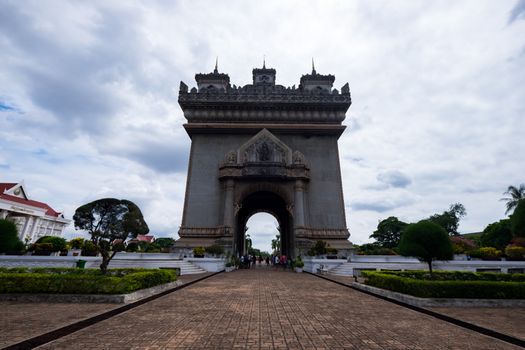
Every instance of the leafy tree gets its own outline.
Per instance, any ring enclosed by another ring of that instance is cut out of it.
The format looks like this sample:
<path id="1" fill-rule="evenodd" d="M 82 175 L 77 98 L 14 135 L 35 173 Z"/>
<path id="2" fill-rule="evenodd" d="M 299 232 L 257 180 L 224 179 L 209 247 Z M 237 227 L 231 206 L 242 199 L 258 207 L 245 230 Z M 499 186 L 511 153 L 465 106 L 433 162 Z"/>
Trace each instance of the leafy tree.
<path id="1" fill-rule="evenodd" d="M 502 193 L 509 196 L 499 199 L 502 201 L 506 201 L 506 209 L 505 214 L 507 214 L 511 212 L 518 204 L 518 203 L 521 199 L 525 199 L 525 184 L 520 184 L 519 187 L 512 186 L 512 185 L 508 187 L 506 192 Z"/>
<path id="2" fill-rule="evenodd" d="M 479 239 L 481 246 L 488 247 L 494 247 L 500 250 L 502 250 L 508 245 L 512 238 L 511 224 L 509 219 L 504 219 L 497 222 L 491 223 L 484 229 Z"/>
<path id="3" fill-rule="evenodd" d="M 453 247 L 447 233 L 442 227 L 435 223 L 428 220 L 422 220 L 417 223 L 408 225 L 403 232 L 400 240 L 399 249 L 400 254 L 404 256 L 410 256 L 418 258 L 419 260 L 427 263 L 429 267 L 429 271 L 432 275 L 432 264 L 433 260 L 450 260 L 453 256 Z"/>
<path id="4" fill-rule="evenodd" d="M 0 219 L 0 253 L 16 252 L 20 252 L 24 250 L 25 246 L 23 242 L 18 238 L 18 232 L 15 224 L 8 220 L 4 219 Z"/>
<path id="5" fill-rule="evenodd" d="M 275 252 L 279 252 L 281 249 L 281 238 L 280 234 L 277 234 L 275 239 L 272 239 L 271 243 L 272 251 Z"/>
<path id="6" fill-rule="evenodd" d="M 375 242 L 371 243 L 367 243 L 360 245 L 353 245 L 356 250 L 358 255 L 397 255 L 396 251 L 394 249 L 390 248 L 382 247 L 378 242 Z"/>
<path id="7" fill-rule="evenodd" d="M 510 219 L 511 223 L 512 233 L 517 237 L 525 237 L 525 198 L 520 200 L 516 206 L 513 214 Z"/>
<path id="8" fill-rule="evenodd" d="M 377 229 L 370 237 L 375 239 L 382 247 L 389 248 L 394 248 L 398 246 L 401 235 L 402 230 L 407 226 L 407 223 L 401 221 L 396 217 L 392 216 L 379 222 Z"/>
<path id="9" fill-rule="evenodd" d="M 109 263 L 118 250 L 111 251 L 114 241 L 117 240 L 125 241 L 129 237 L 135 237 L 140 234 L 147 234 L 149 229 L 139 208 L 133 202 L 126 200 L 120 200 L 112 198 L 104 198 L 89 203 L 77 208 L 73 217 L 75 228 L 87 231 L 91 236 L 91 241 L 97 246 L 102 257 L 102 262 L 100 266 L 102 273 L 106 273 Z"/>
<path id="10" fill-rule="evenodd" d="M 460 203 L 455 203 L 450 206 L 448 211 L 443 212 L 442 214 L 436 214 L 431 216 L 428 220 L 435 223 L 444 228 L 446 232 L 450 235 L 458 235 L 459 222 L 462 217 L 466 216 L 466 210 L 464 206 Z"/>
<path id="11" fill-rule="evenodd" d="M 158 238 L 154 241 L 162 248 L 170 248 L 174 245 L 175 241 L 173 238 L 163 237 L 162 238 Z"/>

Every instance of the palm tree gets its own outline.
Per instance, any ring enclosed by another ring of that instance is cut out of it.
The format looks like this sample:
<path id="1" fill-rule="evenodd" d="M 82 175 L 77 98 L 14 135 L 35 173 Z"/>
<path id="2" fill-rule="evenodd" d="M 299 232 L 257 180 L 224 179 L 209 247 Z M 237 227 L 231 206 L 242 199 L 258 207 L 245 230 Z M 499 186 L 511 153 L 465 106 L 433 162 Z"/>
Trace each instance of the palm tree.
<path id="1" fill-rule="evenodd" d="M 507 192 L 506 190 L 503 194 L 509 196 L 499 199 L 502 201 L 506 201 L 506 209 L 507 207 L 505 214 L 507 214 L 512 211 L 514 210 L 520 200 L 525 198 L 525 184 L 520 184 L 519 187 L 512 186 L 512 185 L 508 187 Z"/>

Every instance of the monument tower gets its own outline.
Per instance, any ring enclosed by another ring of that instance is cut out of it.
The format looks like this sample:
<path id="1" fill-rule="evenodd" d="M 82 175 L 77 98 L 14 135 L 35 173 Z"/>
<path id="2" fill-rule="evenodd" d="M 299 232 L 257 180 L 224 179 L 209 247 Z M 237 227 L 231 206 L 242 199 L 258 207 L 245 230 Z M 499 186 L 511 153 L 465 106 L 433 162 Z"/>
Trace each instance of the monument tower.
<path id="1" fill-rule="evenodd" d="M 252 70 L 253 83 L 241 87 L 230 84 L 229 75 L 218 72 L 217 64 L 213 73 L 195 75 L 197 86 L 190 89 L 184 82 L 180 82 L 179 103 L 188 122 L 183 126 L 191 139 L 191 147 L 182 222 L 175 248 L 182 252 L 197 246 L 223 245 L 228 252 L 243 253 L 246 223 L 251 216 L 259 211 L 274 215 L 279 224 L 282 253 L 292 256 L 304 252 L 318 240 L 324 240 L 343 254 L 351 248 L 346 220 L 337 140 L 346 128 L 342 124 L 351 102 L 348 82 L 339 91 L 333 88 L 335 76 L 318 74 L 312 64 L 312 72 L 301 77 L 299 86 L 286 87 L 276 84 L 276 69 L 261 67 Z"/>

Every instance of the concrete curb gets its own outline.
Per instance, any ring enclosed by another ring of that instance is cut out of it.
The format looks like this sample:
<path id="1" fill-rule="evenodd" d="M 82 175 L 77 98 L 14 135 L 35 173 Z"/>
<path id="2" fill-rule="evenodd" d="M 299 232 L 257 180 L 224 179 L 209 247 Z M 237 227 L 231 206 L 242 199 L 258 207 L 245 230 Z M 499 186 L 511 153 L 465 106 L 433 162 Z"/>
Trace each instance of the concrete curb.
<path id="1" fill-rule="evenodd" d="M 0 301 L 28 302 L 35 303 L 103 303 L 124 304 L 140 300 L 141 299 L 152 296 L 170 289 L 172 289 L 183 284 L 181 281 L 178 280 L 173 282 L 135 291 L 127 294 L 0 294 Z"/>
<path id="2" fill-rule="evenodd" d="M 525 307 L 525 299 L 474 299 L 452 298 L 425 298 L 417 297 L 376 287 L 354 282 L 348 284 L 354 288 L 366 291 L 418 307 L 467 307 L 506 308 Z"/>

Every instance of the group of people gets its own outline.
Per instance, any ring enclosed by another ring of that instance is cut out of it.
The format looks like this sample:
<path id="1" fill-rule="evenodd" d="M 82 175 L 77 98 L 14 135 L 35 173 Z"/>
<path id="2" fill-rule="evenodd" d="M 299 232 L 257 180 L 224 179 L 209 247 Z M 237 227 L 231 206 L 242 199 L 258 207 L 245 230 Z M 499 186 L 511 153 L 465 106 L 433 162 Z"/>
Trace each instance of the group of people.
<path id="1" fill-rule="evenodd" d="M 275 270 L 280 268 L 285 269 L 291 266 L 291 260 L 285 255 L 276 255 L 268 256 L 264 257 L 260 255 L 259 256 L 247 254 L 240 256 L 240 264 L 241 268 L 256 268 L 257 266 L 261 267 L 265 266 L 266 267 L 272 266 Z"/>

